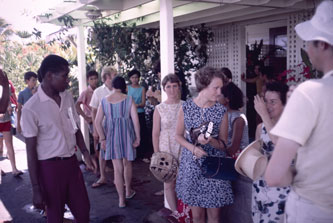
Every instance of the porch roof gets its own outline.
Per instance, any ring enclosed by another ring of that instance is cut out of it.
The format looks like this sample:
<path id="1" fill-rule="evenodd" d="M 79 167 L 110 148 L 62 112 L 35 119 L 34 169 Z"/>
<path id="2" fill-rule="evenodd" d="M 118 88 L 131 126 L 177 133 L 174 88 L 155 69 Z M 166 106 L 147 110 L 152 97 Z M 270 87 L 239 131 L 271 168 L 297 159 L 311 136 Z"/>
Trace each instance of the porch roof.
<path id="1" fill-rule="evenodd" d="M 315 7 L 314 1 L 306 0 L 194 0 L 190 1 L 184 0 L 169 0 L 172 2 L 174 21 L 174 27 L 181 27 L 205 23 L 209 25 L 218 25 L 228 23 L 248 20 L 273 15 L 286 13 Z M 160 4 L 159 0 L 64 0 L 41 15 L 37 15 L 41 22 L 48 23 L 52 23 L 60 26 L 64 25 L 64 20 L 60 20 L 63 16 L 73 18 L 73 25 L 91 26 L 94 20 L 109 18 L 106 22 L 112 24 L 124 22 L 133 23 L 135 22 L 137 26 L 152 27 L 159 27 L 160 13 Z"/>

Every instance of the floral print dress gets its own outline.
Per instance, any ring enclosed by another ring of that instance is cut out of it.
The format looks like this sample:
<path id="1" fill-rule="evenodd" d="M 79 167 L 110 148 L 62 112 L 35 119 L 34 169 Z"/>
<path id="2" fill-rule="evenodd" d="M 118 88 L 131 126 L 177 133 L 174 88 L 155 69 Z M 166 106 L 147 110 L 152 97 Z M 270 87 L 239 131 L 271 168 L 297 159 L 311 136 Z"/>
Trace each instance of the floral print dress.
<path id="1" fill-rule="evenodd" d="M 254 223 L 284 223 L 284 213 L 285 205 L 288 194 L 290 191 L 290 187 L 268 187 L 263 177 L 260 177 L 259 179 L 253 182 L 252 193 L 252 214 Z M 274 145 L 269 136 L 264 124 L 262 124 L 261 137 L 263 145 L 262 149 L 264 154 L 270 159 L 274 149 Z"/>
<path id="2" fill-rule="evenodd" d="M 193 154 L 187 148 L 182 148 L 181 150 L 179 170 L 176 182 L 176 189 L 177 197 L 182 200 L 184 204 L 191 206 L 196 206 L 204 208 L 217 208 L 232 204 L 233 202 L 233 195 L 230 181 L 213 179 L 209 179 L 204 177 L 198 164 L 202 165 L 204 158 L 198 159 L 198 163 L 193 158 Z M 197 128 L 203 123 L 211 120 L 214 124 L 212 135 L 218 135 L 220 124 L 227 109 L 222 105 L 218 103 L 208 108 L 202 108 L 196 105 L 192 99 L 190 99 L 183 103 L 184 121 L 185 129 L 188 133 L 193 128 Z M 200 145 L 203 150 L 206 151 L 209 156 L 226 157 L 227 154 L 223 150 L 216 149 L 209 144 L 204 145 Z M 192 144 L 192 141 L 187 133 L 186 139 Z"/>

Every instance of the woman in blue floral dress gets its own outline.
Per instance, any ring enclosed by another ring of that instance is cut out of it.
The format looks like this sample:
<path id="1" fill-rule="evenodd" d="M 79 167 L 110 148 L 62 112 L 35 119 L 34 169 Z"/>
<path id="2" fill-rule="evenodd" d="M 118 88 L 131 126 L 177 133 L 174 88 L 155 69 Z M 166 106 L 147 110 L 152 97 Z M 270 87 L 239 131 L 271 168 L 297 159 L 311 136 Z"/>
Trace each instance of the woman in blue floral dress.
<path id="1" fill-rule="evenodd" d="M 284 84 L 276 82 L 267 84 L 264 100 L 258 96 L 255 96 L 254 104 L 256 110 L 264 122 L 258 125 L 256 133 L 256 139 L 262 139 L 262 152 L 270 159 L 274 149 L 274 145 L 277 139 L 275 136 L 269 134 L 269 131 L 272 129 L 279 119 L 283 111 L 286 100 L 286 95 L 288 91 L 288 86 Z M 260 177 L 259 179 L 253 182 L 252 193 L 252 214 L 254 223 L 284 223 L 284 212 L 285 204 L 288 194 L 290 191 L 290 187 L 268 187 L 263 177 Z"/>
<path id="2" fill-rule="evenodd" d="M 176 191 L 178 198 L 191 208 L 194 223 L 200 222 L 205 222 L 207 209 L 208 222 L 219 222 L 219 216 L 220 208 L 233 203 L 233 195 L 230 181 L 211 179 L 206 178 L 202 175 L 200 167 L 206 156 L 211 156 L 226 157 L 226 149 L 224 141 L 227 139 L 228 128 L 228 124 L 226 108 L 216 101 L 221 94 L 221 89 L 223 85 L 222 78 L 222 74 L 217 69 L 206 67 L 199 70 L 195 75 L 195 80 L 198 93 L 198 96 L 185 102 L 179 112 L 176 133 L 176 140 L 182 147 L 180 161 L 179 171 L 176 183 Z M 193 128 L 197 128 L 203 123 L 211 120 L 214 124 L 212 135 L 206 140 L 203 134 L 200 134 L 197 140 L 199 144 L 194 144 L 188 134 L 184 138 L 184 132 L 189 132 Z M 194 160 L 193 156 L 198 158 Z"/>

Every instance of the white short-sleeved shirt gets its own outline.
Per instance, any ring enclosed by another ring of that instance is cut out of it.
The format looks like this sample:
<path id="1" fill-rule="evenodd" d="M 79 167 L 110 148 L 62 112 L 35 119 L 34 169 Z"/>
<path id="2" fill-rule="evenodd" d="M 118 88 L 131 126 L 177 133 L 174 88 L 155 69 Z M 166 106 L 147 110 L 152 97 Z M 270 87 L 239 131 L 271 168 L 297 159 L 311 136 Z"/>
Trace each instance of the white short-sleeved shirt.
<path id="1" fill-rule="evenodd" d="M 94 92 L 93 94 L 89 105 L 93 108 L 97 109 L 102 99 L 108 95 L 112 93 L 112 92 L 104 83 L 103 85 L 94 90 Z"/>
<path id="2" fill-rule="evenodd" d="M 37 91 L 24 106 L 22 112 L 22 128 L 23 134 L 26 138 L 33 137 L 37 137 L 37 148 L 38 160 L 44 160 L 55 157 L 70 157 L 75 153 L 76 139 L 75 134 L 78 128 L 79 118 L 75 109 L 73 98 L 71 94 L 68 91 L 60 92 L 61 102 L 60 108 L 55 101 L 45 94 L 45 93 L 40 85 Z"/>
<path id="3" fill-rule="evenodd" d="M 272 134 L 297 142 L 302 146 L 297 150 L 296 164 L 296 174 L 292 183 L 293 188 L 298 195 L 312 201 L 322 207 L 329 210 L 333 211 L 333 142 L 332 144 L 333 135 L 333 70 L 324 75 L 322 79 L 307 81 L 298 86 L 292 94 L 277 124 L 271 131 Z"/>

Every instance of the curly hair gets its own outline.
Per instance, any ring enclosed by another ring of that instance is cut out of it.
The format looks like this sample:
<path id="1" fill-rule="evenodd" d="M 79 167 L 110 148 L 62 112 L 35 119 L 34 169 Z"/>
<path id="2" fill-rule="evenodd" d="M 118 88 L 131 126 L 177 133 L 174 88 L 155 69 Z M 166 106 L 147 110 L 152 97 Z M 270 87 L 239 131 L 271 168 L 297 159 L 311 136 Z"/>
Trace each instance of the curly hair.
<path id="1" fill-rule="evenodd" d="M 55 72 L 53 73 L 64 71 L 69 65 L 68 61 L 64 59 L 64 58 L 57 55 L 53 55 L 51 54 L 44 58 L 37 73 L 38 73 L 38 81 L 41 83 L 43 80 L 47 72 Z"/>
<path id="2" fill-rule="evenodd" d="M 223 82 L 223 73 L 219 70 L 215 68 L 209 67 L 204 67 L 200 69 L 195 73 L 195 82 L 197 91 L 199 92 L 206 88 L 211 82 L 214 78 L 220 78 Z"/>
<path id="3" fill-rule="evenodd" d="M 279 93 L 280 97 L 280 99 L 283 105 L 285 105 L 287 100 L 287 93 L 289 89 L 288 85 L 281 82 L 275 81 L 274 82 L 268 83 L 266 85 L 266 91 L 270 91 Z"/>
<path id="4" fill-rule="evenodd" d="M 230 82 L 230 83 L 222 87 L 221 92 L 224 96 L 224 97 L 228 98 L 229 102 L 229 105 L 230 109 L 234 110 L 238 110 L 244 106 L 243 95 L 243 94 L 241 90 L 237 85 L 232 82 Z"/>
<path id="5" fill-rule="evenodd" d="M 229 68 L 225 67 L 223 67 L 222 69 L 221 67 L 221 71 L 225 76 L 226 78 L 232 80 L 232 73 Z"/>

